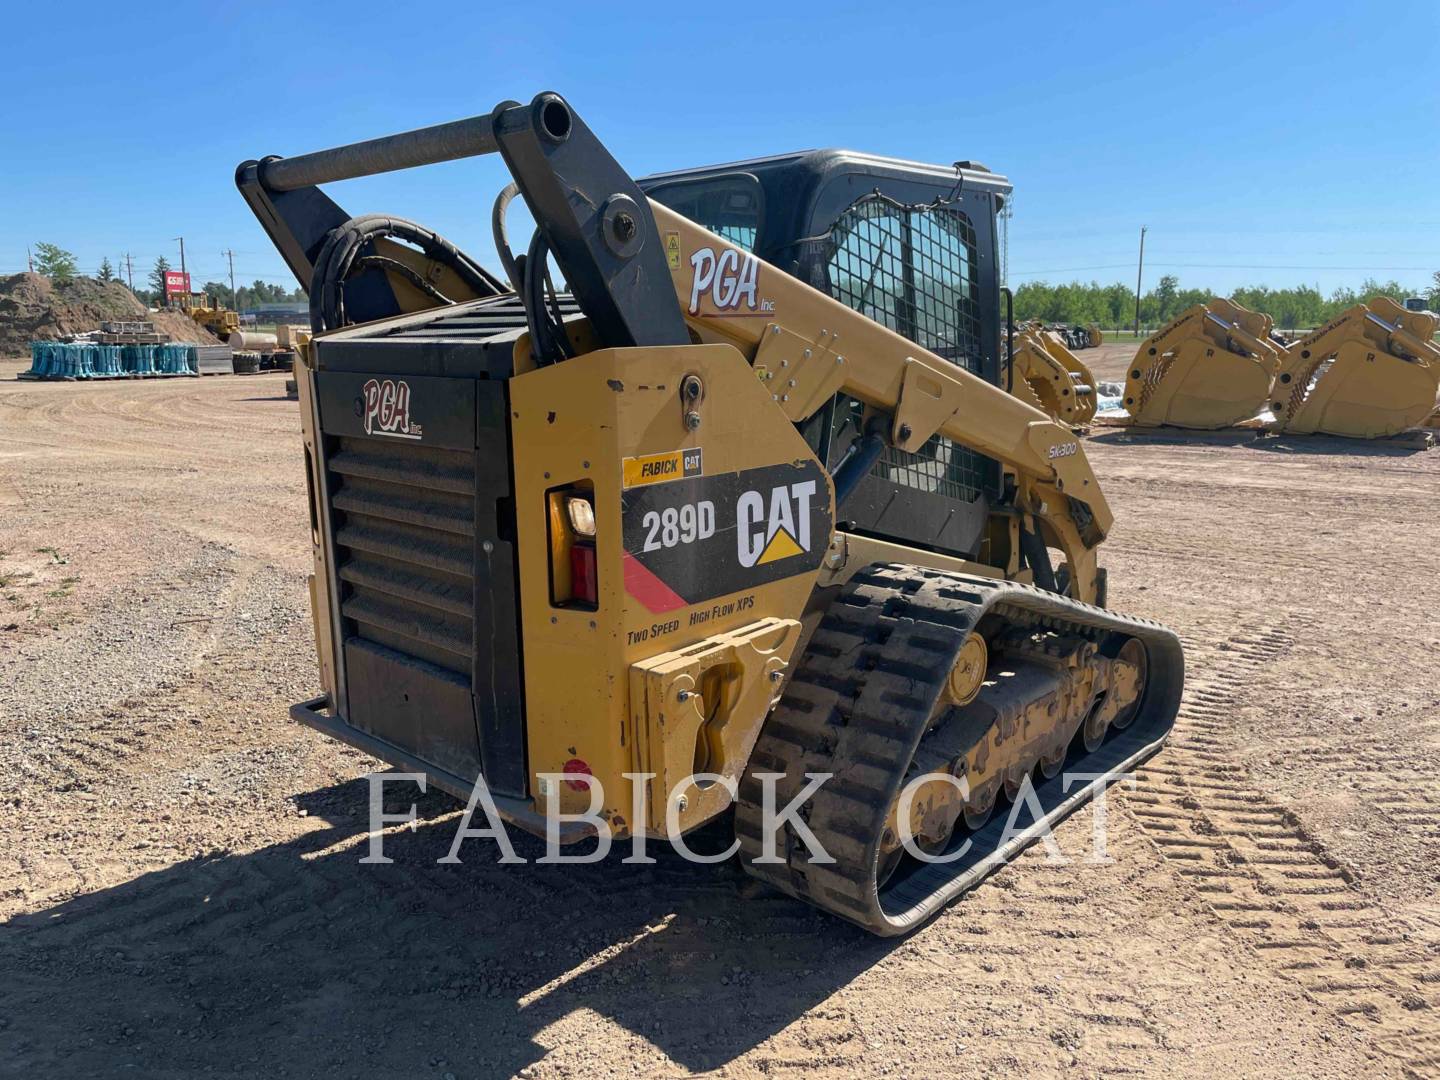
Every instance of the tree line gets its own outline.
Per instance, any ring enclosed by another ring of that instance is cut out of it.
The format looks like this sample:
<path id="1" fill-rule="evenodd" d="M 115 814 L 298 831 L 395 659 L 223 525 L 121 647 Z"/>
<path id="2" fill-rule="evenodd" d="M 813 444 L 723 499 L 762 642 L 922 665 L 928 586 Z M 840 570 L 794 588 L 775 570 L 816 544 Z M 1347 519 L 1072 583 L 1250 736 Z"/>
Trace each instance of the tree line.
<path id="1" fill-rule="evenodd" d="M 1048 323 L 1098 324 L 1107 329 L 1133 326 L 1136 317 L 1134 292 L 1127 284 L 1073 283 L 1055 285 L 1043 281 L 1022 283 L 1013 293 L 1016 320 L 1036 320 Z M 1382 294 L 1398 301 L 1417 294 L 1394 280 L 1381 282 L 1367 277 L 1358 288 L 1340 287 L 1326 295 L 1310 285 L 1285 288 L 1253 286 L 1233 290 L 1229 297 L 1245 308 L 1271 315 L 1278 329 L 1314 328 L 1352 305 Z M 1177 276 L 1167 275 L 1141 297 L 1139 320 L 1143 327 L 1157 327 L 1190 307 L 1207 301 L 1217 294 L 1208 289 L 1182 288 Z M 208 281 L 200 290 L 221 306 L 239 311 L 279 303 L 304 301 L 307 295 L 298 287 L 292 289 L 258 280 L 232 290 L 227 283 Z M 52 243 L 35 244 L 36 271 L 63 285 L 76 277 L 76 256 Z M 165 274 L 172 267 L 166 258 L 157 258 L 148 276 L 149 288 L 135 288 L 136 297 L 152 307 L 163 299 Z M 1440 271 L 1435 273 L 1427 291 L 1430 309 L 1440 309 Z M 98 279 L 104 282 L 118 279 L 108 259 L 102 259 Z"/>
<path id="2" fill-rule="evenodd" d="M 1135 294 L 1132 287 L 1122 284 L 1103 285 L 1097 282 L 1053 285 L 1044 281 L 1021 284 L 1013 293 L 1016 320 L 1037 320 L 1048 323 L 1099 324 L 1104 328 L 1123 328 L 1135 325 Z M 1233 290 L 1229 297 L 1243 307 L 1270 315 L 1279 329 L 1314 328 L 1352 305 L 1382 294 L 1398 301 L 1418 293 L 1395 281 L 1379 281 L 1368 277 L 1358 288 L 1339 287 L 1327 295 L 1310 286 L 1283 288 L 1252 286 Z M 1142 327 L 1157 327 L 1193 305 L 1206 302 L 1217 294 L 1207 289 L 1181 288 L 1178 277 L 1166 274 L 1151 291 L 1141 296 L 1140 321 Z M 1428 295 L 1430 309 L 1440 308 L 1440 271 L 1417 295 Z"/>
<path id="3" fill-rule="evenodd" d="M 200 291 L 223 307 L 239 311 L 279 303 L 306 301 L 306 294 L 298 287 L 288 290 L 281 286 L 257 279 L 249 285 L 240 285 L 233 291 L 228 284 L 210 281 L 205 283 Z M 77 260 L 74 254 L 54 244 L 41 242 L 34 245 L 34 263 L 36 271 L 60 285 L 67 285 L 78 276 Z M 132 290 L 139 300 L 149 306 L 157 306 L 164 298 L 165 274 L 173 268 L 164 256 L 157 258 L 147 276 L 146 283 Z M 121 280 L 107 256 L 102 258 L 96 278 L 103 283 Z"/>

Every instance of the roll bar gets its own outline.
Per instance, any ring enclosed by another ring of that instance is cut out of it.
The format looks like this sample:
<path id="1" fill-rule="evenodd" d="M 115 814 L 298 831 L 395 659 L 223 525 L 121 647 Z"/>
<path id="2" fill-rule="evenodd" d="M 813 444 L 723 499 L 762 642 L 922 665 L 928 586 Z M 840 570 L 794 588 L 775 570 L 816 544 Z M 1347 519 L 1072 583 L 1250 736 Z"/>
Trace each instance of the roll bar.
<path id="1" fill-rule="evenodd" d="M 318 189 L 321 184 L 498 152 L 503 157 L 547 245 L 601 344 L 611 347 L 684 344 L 690 341 L 670 280 L 668 266 L 647 197 L 560 95 L 545 91 L 525 105 L 506 100 L 488 114 L 287 158 L 272 157 L 244 162 L 236 170 L 237 186 L 304 289 L 311 289 L 315 261 L 330 232 L 345 225 L 350 216 Z M 399 313 L 392 297 L 372 298 L 363 321 Z"/>

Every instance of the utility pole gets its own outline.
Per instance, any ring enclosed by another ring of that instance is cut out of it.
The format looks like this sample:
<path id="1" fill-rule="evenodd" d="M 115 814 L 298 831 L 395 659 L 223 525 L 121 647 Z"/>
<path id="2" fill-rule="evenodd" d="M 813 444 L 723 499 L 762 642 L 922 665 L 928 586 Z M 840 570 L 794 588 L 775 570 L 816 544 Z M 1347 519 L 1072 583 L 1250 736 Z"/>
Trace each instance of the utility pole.
<path id="1" fill-rule="evenodd" d="M 1140 325 L 1141 292 L 1143 273 L 1144 244 L 1147 227 L 1142 226 L 1140 234 L 1139 261 L 1137 272 L 1137 281 L 1135 301 L 1135 336 L 1138 340 Z"/>
<path id="2" fill-rule="evenodd" d="M 130 253 L 126 253 L 124 257 L 126 268 L 128 286 L 133 294 L 134 291 L 133 286 L 133 265 Z"/>
<path id="3" fill-rule="evenodd" d="M 232 293 L 231 303 L 235 311 L 239 312 L 238 298 L 236 294 L 233 261 L 234 250 L 227 250 L 221 254 L 227 257 L 229 264 L 229 274 Z"/>
<path id="4" fill-rule="evenodd" d="M 34 272 L 33 257 L 31 253 L 31 247 L 27 244 L 27 270 L 32 273 Z"/>
<path id="5" fill-rule="evenodd" d="M 188 278 L 188 274 L 186 269 L 186 265 L 184 243 L 183 237 L 173 238 L 178 241 L 181 261 L 181 273 L 186 276 L 187 283 L 187 295 L 189 291 Z M 166 300 L 166 306 L 169 307 L 167 295 Z M 189 302 L 188 294 L 187 296 L 187 306 Z"/>

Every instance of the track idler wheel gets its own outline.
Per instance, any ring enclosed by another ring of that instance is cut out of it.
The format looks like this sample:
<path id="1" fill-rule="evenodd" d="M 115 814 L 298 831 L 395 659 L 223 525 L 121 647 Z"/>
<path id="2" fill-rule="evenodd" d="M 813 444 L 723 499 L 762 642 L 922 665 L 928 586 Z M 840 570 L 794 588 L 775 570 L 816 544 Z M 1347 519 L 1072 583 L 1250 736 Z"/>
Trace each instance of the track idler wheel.
<path id="1" fill-rule="evenodd" d="M 1041 777 L 1046 780 L 1051 779 L 1060 773 L 1067 756 L 1067 747 L 1061 746 L 1048 756 L 1042 756 L 1036 767 Z"/>
<path id="2" fill-rule="evenodd" d="M 1148 654 L 1143 644 L 1138 639 L 1130 638 L 1122 647 L 1117 655 L 1113 680 L 1117 694 L 1123 701 L 1110 724 L 1119 731 L 1129 726 L 1138 713 L 1148 676 Z"/>
<path id="3" fill-rule="evenodd" d="M 966 804 L 963 814 L 963 820 L 966 828 L 973 832 L 983 828 L 990 820 L 996 807 L 998 792 L 998 786 L 991 785 L 988 790 L 977 793 L 978 799 Z"/>

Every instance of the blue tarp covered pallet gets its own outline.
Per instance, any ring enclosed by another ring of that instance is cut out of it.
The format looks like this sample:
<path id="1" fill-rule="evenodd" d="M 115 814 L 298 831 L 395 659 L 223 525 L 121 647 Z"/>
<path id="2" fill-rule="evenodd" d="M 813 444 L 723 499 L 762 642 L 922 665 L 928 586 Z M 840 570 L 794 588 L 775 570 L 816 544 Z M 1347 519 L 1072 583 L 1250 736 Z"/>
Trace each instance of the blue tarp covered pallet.
<path id="1" fill-rule="evenodd" d="M 159 374 L 158 369 L 155 364 L 155 353 L 157 346 L 153 345 L 121 345 L 122 366 L 125 374 L 141 376 Z"/>
<path id="2" fill-rule="evenodd" d="M 155 346 L 155 364 L 159 373 L 165 375 L 187 375 L 198 374 L 198 366 L 195 346 L 183 344 L 165 344 Z"/>
<path id="3" fill-rule="evenodd" d="M 77 379 L 112 378 L 121 375 L 119 347 L 94 345 L 86 343 L 32 342 L 32 366 L 29 373 L 32 377 L 51 379 Z"/>
<path id="4" fill-rule="evenodd" d="M 85 342 L 75 343 L 43 341 L 31 343 L 32 365 L 25 378 L 72 380 L 146 376 L 198 376 L 197 346 L 185 344 L 145 345 L 104 345 Z"/>

